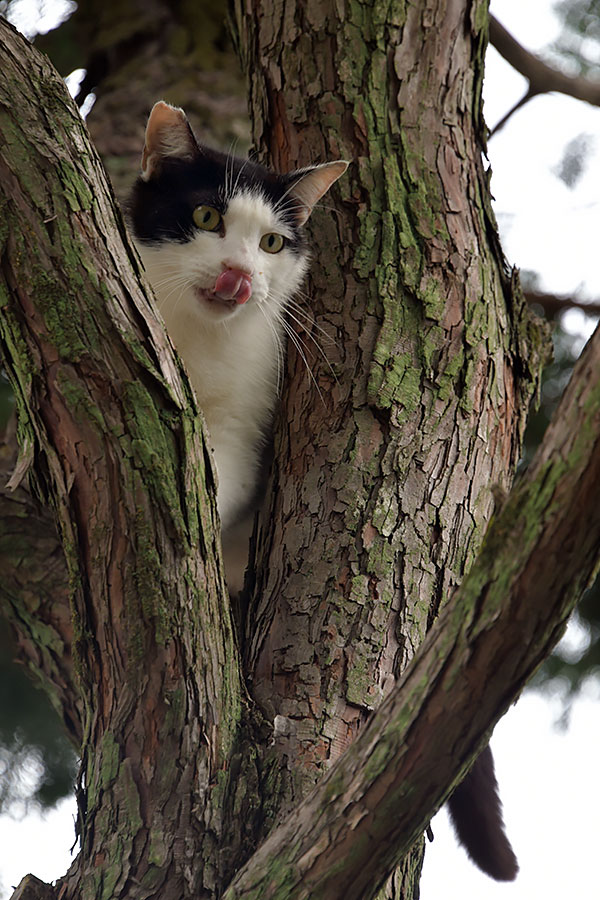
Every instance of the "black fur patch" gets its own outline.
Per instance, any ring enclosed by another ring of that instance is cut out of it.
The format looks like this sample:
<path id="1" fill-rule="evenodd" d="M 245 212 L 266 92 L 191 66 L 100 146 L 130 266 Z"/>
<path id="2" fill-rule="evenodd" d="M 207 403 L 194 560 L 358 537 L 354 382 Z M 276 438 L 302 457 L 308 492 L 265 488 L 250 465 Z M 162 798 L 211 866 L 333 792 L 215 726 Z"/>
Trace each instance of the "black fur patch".
<path id="1" fill-rule="evenodd" d="M 192 218 L 193 209 L 201 205 L 210 205 L 224 215 L 229 201 L 228 190 L 237 193 L 250 190 L 258 193 L 270 205 L 277 208 L 277 213 L 290 228 L 294 236 L 286 241 L 286 246 L 294 252 L 303 252 L 305 245 L 304 235 L 295 218 L 294 211 L 298 204 L 296 199 L 288 194 L 289 188 L 298 177 L 297 173 L 279 175 L 254 162 L 202 147 L 195 160 L 189 161 L 173 158 L 163 158 L 159 172 L 148 181 L 138 178 L 133 187 L 128 206 L 129 218 L 136 238 L 144 243 L 155 244 L 170 241 L 186 243 L 198 232 Z"/>

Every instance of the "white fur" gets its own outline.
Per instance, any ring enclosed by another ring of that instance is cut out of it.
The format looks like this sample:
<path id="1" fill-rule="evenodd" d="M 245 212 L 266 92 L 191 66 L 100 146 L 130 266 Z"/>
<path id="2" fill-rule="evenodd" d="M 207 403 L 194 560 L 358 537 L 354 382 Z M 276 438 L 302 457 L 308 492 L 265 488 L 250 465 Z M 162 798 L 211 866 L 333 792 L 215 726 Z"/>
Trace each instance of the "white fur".
<path id="1" fill-rule="evenodd" d="M 289 230 L 273 208 L 259 195 L 247 192 L 234 195 L 224 216 L 224 234 L 200 231 L 187 243 L 164 242 L 155 246 L 136 243 L 170 335 L 184 361 L 206 419 L 219 480 L 218 505 L 223 528 L 231 527 L 251 498 L 256 483 L 262 438 L 269 424 L 277 392 L 277 385 L 282 357 L 282 314 L 286 301 L 299 287 L 307 266 L 306 255 L 294 253 L 285 246 L 278 254 L 270 254 L 258 247 L 262 235 L 274 232 L 290 237 Z M 195 288 L 212 290 L 219 275 L 225 268 L 241 269 L 252 276 L 253 294 L 245 304 L 232 306 L 202 299 Z"/>

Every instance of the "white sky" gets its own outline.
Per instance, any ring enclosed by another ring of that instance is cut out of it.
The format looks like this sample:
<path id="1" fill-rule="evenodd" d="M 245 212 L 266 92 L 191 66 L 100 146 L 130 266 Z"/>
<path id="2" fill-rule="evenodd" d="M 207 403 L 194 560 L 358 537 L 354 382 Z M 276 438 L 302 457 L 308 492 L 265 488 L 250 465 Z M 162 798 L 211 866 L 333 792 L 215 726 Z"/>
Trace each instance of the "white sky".
<path id="1" fill-rule="evenodd" d="M 562 900 L 566 897 L 588 900 L 598 897 L 596 853 L 600 842 L 600 780 L 597 775 L 600 735 L 599 694 L 597 685 L 575 704 L 571 724 L 566 733 L 555 728 L 561 707 L 536 694 L 527 693 L 497 726 L 493 745 L 508 831 L 520 861 L 521 873 L 514 884 L 497 884 L 480 873 L 456 844 L 443 810 L 432 822 L 435 839 L 427 848 L 420 900 Z M 597 260 L 600 223 L 600 110 L 558 95 L 534 99 L 514 115 L 502 132 L 490 140 L 489 155 L 493 170 L 492 189 L 508 262 L 540 273 L 542 289 L 557 293 L 577 292 L 582 298 L 600 299 L 600 267 Z M 21 877 L 29 871 L 48 882 L 64 874 L 70 862 L 70 849 L 74 839 L 74 803 L 66 800 L 57 810 L 42 817 L 31 815 L 22 821 L 0 816 L 0 900 L 7 900 Z M 529 49 L 540 50 L 557 36 L 558 26 L 552 10 L 554 0 L 493 0 L 492 9 L 504 25 Z M 525 91 L 525 82 L 492 49 L 488 55 L 484 113 L 491 127 Z M 594 148 L 584 176 L 572 191 L 551 173 L 560 162 L 566 144 L 581 132 L 593 136 Z M 576 312 L 570 319 L 574 329 L 590 332 L 590 320 Z M 43 4 L 48 11 L 55 0 Z"/>
<path id="2" fill-rule="evenodd" d="M 432 821 L 435 841 L 427 846 L 420 900 L 562 900 L 566 897 L 593 900 L 599 897 L 597 856 L 600 839 L 600 781 L 597 776 L 600 733 L 599 693 L 597 683 L 575 704 L 569 730 L 561 731 L 555 725 L 561 713 L 561 703 L 530 692 L 525 694 L 496 727 L 492 743 L 508 832 L 521 866 L 515 883 L 499 884 L 481 874 L 457 845 L 444 809 Z M 535 98 L 514 114 L 505 127 L 489 141 L 488 151 L 493 173 L 491 186 L 504 249 L 510 263 L 539 273 L 541 290 L 600 300 L 600 267 L 597 262 L 600 226 L 600 110 L 558 94 Z M 552 10 L 555 0 L 492 0 L 491 10 L 508 30 L 527 48 L 538 52 L 559 35 L 559 24 Z M 491 48 L 486 59 L 485 116 L 491 128 L 526 91 L 526 82 Z M 584 132 L 594 139 L 585 174 L 572 191 L 553 174 L 570 139 Z M 589 335 L 596 322 L 582 313 L 569 313 L 569 328 Z"/>
<path id="3" fill-rule="evenodd" d="M 491 185 L 505 252 L 510 262 L 541 274 L 541 288 L 556 293 L 580 292 L 583 298 L 600 299 L 600 269 L 597 256 L 600 216 L 600 109 L 558 94 L 538 96 L 519 109 L 501 131 L 489 141 L 489 153 L 493 174 Z M 490 7 L 503 24 L 529 49 L 540 49 L 559 35 L 559 23 L 552 12 L 553 0 L 496 0 Z M 486 59 L 485 116 L 491 128 L 525 92 L 527 82 L 491 48 Z M 584 174 L 573 191 L 552 173 L 561 160 L 566 144 L 580 133 L 590 135 L 593 147 Z"/>
<path id="4" fill-rule="evenodd" d="M 508 833 L 520 863 L 519 875 L 514 883 L 497 883 L 483 875 L 468 859 L 462 848 L 457 846 L 445 809 L 432 820 L 434 842 L 427 845 L 420 900 L 543 900 L 566 900 L 597 900 L 599 894 L 597 864 L 599 836 L 598 811 L 600 792 L 597 776 L 600 721 L 597 689 L 576 703 L 569 729 L 564 732 L 556 728 L 562 705 L 528 691 L 497 726 L 492 743 Z"/>

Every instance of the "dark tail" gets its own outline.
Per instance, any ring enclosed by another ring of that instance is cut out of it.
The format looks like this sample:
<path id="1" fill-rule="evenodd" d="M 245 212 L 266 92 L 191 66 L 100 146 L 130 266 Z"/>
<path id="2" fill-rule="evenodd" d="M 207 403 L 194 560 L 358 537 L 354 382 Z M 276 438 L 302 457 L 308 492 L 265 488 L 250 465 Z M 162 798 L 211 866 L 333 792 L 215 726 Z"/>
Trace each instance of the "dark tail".
<path id="1" fill-rule="evenodd" d="M 491 877 L 499 881 L 513 881 L 518 873 L 518 863 L 509 841 L 505 833 L 492 753 L 489 745 L 480 755 L 463 781 L 456 789 L 449 801 L 449 811 L 458 838 L 475 864 Z"/>

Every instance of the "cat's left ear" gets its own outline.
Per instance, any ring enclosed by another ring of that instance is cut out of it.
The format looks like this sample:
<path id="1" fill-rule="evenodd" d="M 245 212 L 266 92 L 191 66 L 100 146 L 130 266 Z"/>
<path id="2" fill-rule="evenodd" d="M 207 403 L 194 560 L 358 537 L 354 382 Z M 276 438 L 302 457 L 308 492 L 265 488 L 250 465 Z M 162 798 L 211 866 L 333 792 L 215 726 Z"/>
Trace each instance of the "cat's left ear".
<path id="1" fill-rule="evenodd" d="M 159 100 L 153 107 L 148 120 L 145 136 L 145 144 L 142 156 L 141 166 L 142 170 L 141 176 L 146 182 L 157 174 L 164 159 L 169 158 L 192 160 L 200 153 L 199 148 L 187 119 L 183 110 Z"/>
<path id="2" fill-rule="evenodd" d="M 299 202 L 296 212 L 296 217 L 299 225 L 303 225 L 309 217 L 316 203 L 329 189 L 335 181 L 343 175 L 349 165 L 347 161 L 341 160 L 314 166 L 293 172 L 287 176 L 292 180 L 296 178 L 288 194 Z"/>

